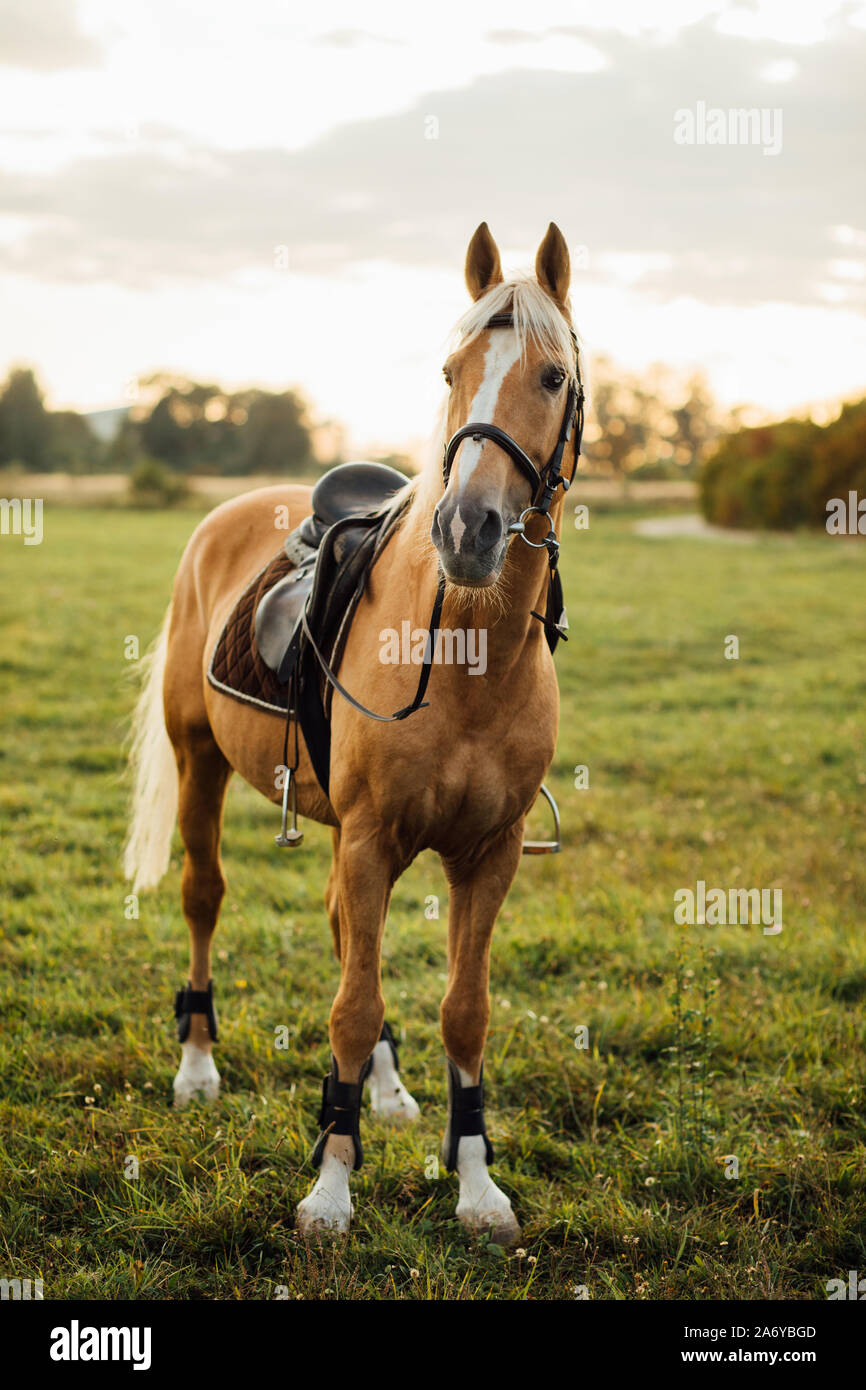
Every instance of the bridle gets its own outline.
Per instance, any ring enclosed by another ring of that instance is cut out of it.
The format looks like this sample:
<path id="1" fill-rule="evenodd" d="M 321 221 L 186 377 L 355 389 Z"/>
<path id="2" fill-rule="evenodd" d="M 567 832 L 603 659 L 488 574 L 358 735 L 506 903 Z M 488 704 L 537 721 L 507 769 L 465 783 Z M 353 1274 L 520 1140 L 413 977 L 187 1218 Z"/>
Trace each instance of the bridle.
<path id="1" fill-rule="evenodd" d="M 508 529 L 508 534 L 518 535 L 533 549 L 547 548 L 550 571 L 547 614 L 543 617 L 533 611 L 532 615 L 542 621 L 549 636 L 565 637 L 556 616 L 550 614 L 551 592 L 557 567 L 560 543 L 552 522 L 543 540 L 535 542 L 526 537 L 525 519 L 534 513 L 549 519 L 550 508 L 560 485 L 566 492 L 572 484 L 580 456 L 584 423 L 585 391 L 580 370 L 579 342 L 573 328 L 568 326 L 574 350 L 574 369 L 569 378 L 566 402 L 557 442 L 549 459 L 540 471 L 516 441 L 502 429 L 488 422 L 469 422 L 455 431 L 445 446 L 443 460 L 443 478 L 447 488 L 454 459 L 462 442 L 471 438 L 475 443 L 487 438 L 505 451 L 532 486 L 532 503 Z M 492 316 L 484 326 L 488 329 L 514 326 L 513 313 L 506 311 Z M 574 433 L 573 463 L 569 476 L 565 477 L 561 470 L 564 453 Z"/>
<path id="2" fill-rule="evenodd" d="M 558 439 L 550 458 L 540 471 L 514 439 L 499 427 L 487 422 L 471 422 L 456 430 L 444 448 L 443 477 L 447 488 L 454 458 L 462 442 L 468 438 L 478 441 L 485 437 L 504 450 L 533 487 L 532 502 L 508 529 L 509 534 L 519 535 L 532 549 L 546 549 L 548 553 L 549 577 L 545 615 L 531 610 L 531 615 L 543 624 L 551 649 L 560 638 L 567 640 L 557 610 L 561 603 L 562 592 L 558 572 L 559 541 L 552 521 L 547 535 L 539 542 L 532 541 L 525 535 L 525 519 L 534 513 L 549 518 L 550 508 L 559 486 L 566 492 L 572 483 L 580 455 L 584 416 L 585 392 L 580 372 L 579 345 L 575 331 L 569 326 L 574 352 L 574 370 L 569 379 L 566 403 Z M 427 705 L 424 699 L 431 671 L 437 632 L 445 595 L 445 577 L 440 563 L 436 593 L 417 690 L 411 703 L 390 715 L 376 714 L 351 695 L 341 683 L 317 644 L 304 615 L 303 629 L 327 682 L 360 713 L 380 722 L 399 722 Z M 485 325 L 489 329 L 514 326 L 513 313 L 503 312 L 492 316 Z M 568 479 L 561 472 L 562 459 L 573 433 L 574 437 L 574 460 Z"/>
<path id="3" fill-rule="evenodd" d="M 532 542 L 526 537 L 524 518 L 532 514 L 547 516 L 558 488 L 569 489 L 573 480 L 581 450 L 584 415 L 585 392 L 580 372 L 579 345 L 574 329 L 568 326 L 574 349 L 574 370 L 570 375 L 564 412 L 557 442 L 549 459 L 540 471 L 516 441 L 502 429 L 488 422 L 469 422 L 455 431 L 445 446 L 443 461 L 443 478 L 447 488 L 454 459 L 462 442 L 470 437 L 475 443 L 487 438 L 506 452 L 532 486 L 532 503 L 509 529 L 509 534 L 518 534 L 532 547 L 558 551 L 559 543 L 552 525 L 548 536 L 541 542 Z M 513 313 L 503 312 L 490 317 L 485 326 L 489 329 L 514 326 Z M 563 456 L 573 432 L 575 437 L 573 466 L 567 479 L 561 472 Z"/>

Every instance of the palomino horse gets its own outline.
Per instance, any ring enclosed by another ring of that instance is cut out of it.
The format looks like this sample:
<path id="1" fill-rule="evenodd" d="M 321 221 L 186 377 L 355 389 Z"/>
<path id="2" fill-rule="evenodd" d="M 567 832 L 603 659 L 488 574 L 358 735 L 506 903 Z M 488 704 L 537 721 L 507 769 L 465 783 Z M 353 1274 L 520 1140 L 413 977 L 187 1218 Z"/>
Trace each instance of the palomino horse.
<path id="1" fill-rule="evenodd" d="M 484 222 L 470 241 L 464 274 L 474 303 L 458 325 L 456 344 L 443 369 L 448 387 L 446 468 L 432 464 L 408 485 L 409 507 L 375 563 L 340 660 L 339 681 L 376 710 L 402 708 L 415 696 L 419 668 L 380 661 L 381 632 L 426 625 L 444 575 L 443 627 L 474 635 L 486 630 L 485 673 L 440 663 L 431 670 L 426 705 L 399 723 L 370 721 L 347 701 L 333 697 L 330 793 L 324 796 L 302 741 L 296 780 L 300 813 L 333 828 L 333 859 L 325 900 L 342 973 L 329 1018 L 333 1073 L 326 1080 L 318 1179 L 297 1210 L 300 1231 L 348 1230 L 351 1215 L 350 1172 L 360 1158 L 358 1121 L 363 1083 L 369 1070 L 373 1113 L 413 1120 L 419 1108 L 401 1083 L 391 1047 L 383 1038 L 384 1002 L 380 979 L 380 951 L 392 885 L 422 849 L 438 852 L 449 883 L 448 978 L 440 1015 L 449 1076 L 448 1166 L 459 1173 L 458 1219 L 504 1244 L 520 1236 L 512 1205 L 487 1172 L 492 1155 L 483 1120 L 482 1061 L 489 1019 L 489 951 L 494 924 L 519 864 L 525 821 L 553 756 L 558 726 L 558 693 L 544 613 L 565 489 L 578 455 L 583 393 L 568 303 L 570 264 L 564 237 L 552 223 L 537 253 L 536 276 L 504 281 L 497 246 Z M 216 508 L 200 523 L 186 549 L 135 716 L 132 759 L 136 776 L 125 868 L 139 889 L 155 884 L 166 870 L 176 816 L 185 850 L 180 894 L 191 937 L 187 1031 L 174 1087 L 176 1104 L 217 1094 L 219 1078 L 212 1055 L 211 943 L 225 886 L 219 854 L 223 803 L 233 770 L 271 801 L 280 801 L 274 771 L 283 763 L 283 728 L 271 714 L 227 697 L 207 681 L 208 660 L 237 597 L 274 555 L 274 508 L 287 505 L 298 523 L 310 512 L 310 488 L 283 485 L 252 491 Z"/>

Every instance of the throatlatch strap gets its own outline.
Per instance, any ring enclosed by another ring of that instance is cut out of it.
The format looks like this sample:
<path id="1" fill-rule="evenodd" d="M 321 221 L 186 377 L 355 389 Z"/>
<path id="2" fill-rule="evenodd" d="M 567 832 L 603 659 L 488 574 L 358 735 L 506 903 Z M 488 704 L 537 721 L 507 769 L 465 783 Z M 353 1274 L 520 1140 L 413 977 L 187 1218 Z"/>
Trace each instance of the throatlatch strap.
<path id="1" fill-rule="evenodd" d="M 460 1138 L 476 1135 L 483 1136 L 485 1143 L 485 1158 L 488 1165 L 493 1162 L 494 1152 L 485 1128 L 484 1111 L 483 1065 L 478 1086 L 462 1086 L 458 1069 L 451 1060 L 447 1058 L 449 1089 L 449 1107 L 448 1124 L 443 1142 L 441 1155 L 446 1169 L 451 1172 L 456 1170 Z"/>
<path id="2" fill-rule="evenodd" d="M 206 991 L 193 990 L 189 981 L 184 988 L 177 991 L 175 998 L 174 1012 L 177 1023 L 177 1035 L 180 1042 L 185 1042 L 189 1036 L 192 1013 L 204 1014 L 207 1019 L 209 1036 L 212 1041 L 218 1041 L 217 1017 L 213 998 L 213 985 L 211 980 Z"/>
<path id="3" fill-rule="evenodd" d="M 355 1157 L 353 1166 L 355 1170 L 360 1169 L 364 1160 L 359 1128 L 360 1110 L 364 1084 L 372 1065 L 372 1056 L 368 1058 L 361 1071 L 359 1081 L 353 1084 L 339 1082 L 337 1059 L 332 1054 L 331 1071 L 323 1080 L 322 1101 L 319 1118 L 320 1133 L 311 1157 L 313 1167 L 320 1167 L 328 1137 L 333 1134 L 351 1137 L 354 1143 Z"/>

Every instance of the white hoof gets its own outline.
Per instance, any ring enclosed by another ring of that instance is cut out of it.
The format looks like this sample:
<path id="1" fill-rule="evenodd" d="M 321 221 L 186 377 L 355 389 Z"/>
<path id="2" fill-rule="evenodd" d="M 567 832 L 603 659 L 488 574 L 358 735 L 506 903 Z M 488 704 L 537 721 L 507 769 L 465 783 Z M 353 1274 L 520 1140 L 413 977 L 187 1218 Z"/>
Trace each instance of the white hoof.
<path id="1" fill-rule="evenodd" d="M 475 1234 L 489 1232 L 492 1242 L 501 1245 L 512 1245 L 520 1239 L 521 1232 L 508 1198 L 490 1178 L 486 1162 L 483 1135 L 461 1137 L 458 1150 L 457 1167 L 460 1183 L 460 1192 L 456 1214 L 461 1223 Z"/>
<path id="2" fill-rule="evenodd" d="M 299 1204 L 297 1210 L 297 1226 L 302 1235 L 311 1237 L 328 1232 L 343 1234 L 348 1232 L 353 1211 L 349 1188 L 349 1163 L 342 1158 L 326 1152 L 323 1158 L 319 1177 L 308 1195 Z"/>
<path id="3" fill-rule="evenodd" d="M 397 1070 L 394 1066 L 390 1045 L 385 1041 L 379 1041 L 373 1051 L 373 1063 L 368 1080 L 372 1114 L 378 1118 L 406 1122 L 414 1121 L 420 1115 L 420 1107 L 402 1083 Z"/>
<path id="4" fill-rule="evenodd" d="M 219 1092 L 220 1076 L 217 1070 L 210 1050 L 192 1041 L 188 1041 L 182 1044 L 182 1061 L 173 1083 L 175 1108 L 182 1108 L 196 1097 L 209 1101 L 215 1100 Z"/>

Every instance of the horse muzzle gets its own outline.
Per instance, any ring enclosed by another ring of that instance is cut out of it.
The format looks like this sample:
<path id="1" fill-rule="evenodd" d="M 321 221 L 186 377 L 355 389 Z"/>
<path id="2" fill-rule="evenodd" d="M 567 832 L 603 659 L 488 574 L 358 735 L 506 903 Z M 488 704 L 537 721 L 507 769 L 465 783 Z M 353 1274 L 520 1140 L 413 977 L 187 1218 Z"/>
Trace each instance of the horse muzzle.
<path id="1" fill-rule="evenodd" d="M 439 555 L 442 568 L 447 578 L 454 584 L 469 587 L 486 587 L 496 583 L 503 565 L 508 541 L 508 532 L 504 519 L 496 509 L 485 504 L 483 500 L 452 498 L 446 495 L 435 509 L 431 530 L 431 537 Z"/>

